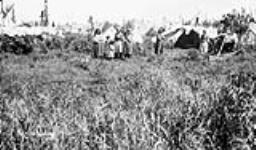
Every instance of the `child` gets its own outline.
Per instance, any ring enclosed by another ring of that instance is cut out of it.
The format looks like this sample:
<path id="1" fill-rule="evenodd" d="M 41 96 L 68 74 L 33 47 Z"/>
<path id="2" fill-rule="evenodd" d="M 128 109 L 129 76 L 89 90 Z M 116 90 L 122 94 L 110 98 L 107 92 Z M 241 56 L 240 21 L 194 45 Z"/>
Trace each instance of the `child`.
<path id="1" fill-rule="evenodd" d="M 115 42 L 111 41 L 109 47 L 109 58 L 112 60 L 115 56 L 115 48 L 114 43 Z"/>
<path id="2" fill-rule="evenodd" d="M 115 49 L 114 42 L 110 40 L 110 38 L 108 35 L 106 38 L 105 47 L 107 51 L 106 52 L 106 58 L 112 60 L 114 57 L 115 53 Z"/>

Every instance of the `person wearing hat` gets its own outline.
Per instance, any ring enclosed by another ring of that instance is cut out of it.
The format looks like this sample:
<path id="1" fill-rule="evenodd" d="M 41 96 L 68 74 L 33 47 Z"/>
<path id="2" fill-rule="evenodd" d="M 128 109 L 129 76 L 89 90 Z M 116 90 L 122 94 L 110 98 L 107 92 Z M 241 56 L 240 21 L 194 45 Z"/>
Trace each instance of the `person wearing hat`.
<path id="1" fill-rule="evenodd" d="M 165 43 L 163 43 L 165 38 L 164 37 L 163 32 L 164 34 L 165 30 L 163 27 L 160 27 L 158 30 L 156 37 L 155 50 L 155 54 L 160 55 L 158 54 L 163 54 L 163 47 L 164 49 L 163 45 Z"/>

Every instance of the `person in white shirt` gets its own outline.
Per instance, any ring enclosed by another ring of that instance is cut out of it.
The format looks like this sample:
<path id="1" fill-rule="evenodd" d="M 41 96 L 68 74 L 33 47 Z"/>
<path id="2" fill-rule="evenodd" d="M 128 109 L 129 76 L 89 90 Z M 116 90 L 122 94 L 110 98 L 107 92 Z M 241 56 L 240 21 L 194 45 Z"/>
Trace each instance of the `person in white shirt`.
<path id="1" fill-rule="evenodd" d="M 206 29 L 205 31 L 204 29 L 200 39 L 200 51 L 204 54 L 208 53 L 209 48 L 208 44 L 209 40 L 209 37 L 207 35 Z"/>
<path id="2" fill-rule="evenodd" d="M 122 29 L 117 28 L 116 30 L 115 37 L 115 44 L 116 50 L 117 58 L 124 59 L 123 50 L 123 42 L 124 38 L 123 33 L 121 30 Z"/>
<path id="3" fill-rule="evenodd" d="M 224 35 L 224 38 L 220 49 L 218 55 L 221 55 L 223 51 L 224 52 L 232 52 L 236 46 L 238 42 L 238 38 L 237 34 L 232 32 L 230 28 L 228 28 L 226 33 L 219 35 L 222 36 Z"/>
<path id="4" fill-rule="evenodd" d="M 103 56 L 104 50 L 104 46 L 105 46 L 104 42 L 104 38 L 101 33 L 101 30 L 100 29 L 96 29 L 94 33 L 93 39 L 94 47 L 94 57 L 97 58 Z"/>
<path id="5" fill-rule="evenodd" d="M 114 41 L 111 40 L 109 36 L 106 37 L 105 45 L 106 51 L 106 55 L 107 59 L 112 60 L 113 59 L 115 54 L 115 50 Z"/>

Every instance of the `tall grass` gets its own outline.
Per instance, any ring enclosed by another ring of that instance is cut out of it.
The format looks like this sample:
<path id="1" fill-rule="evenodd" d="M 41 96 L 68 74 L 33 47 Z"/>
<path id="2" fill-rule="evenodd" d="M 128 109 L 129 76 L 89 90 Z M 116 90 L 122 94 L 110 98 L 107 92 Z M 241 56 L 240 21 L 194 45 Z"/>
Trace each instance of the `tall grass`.
<path id="1" fill-rule="evenodd" d="M 255 110 L 256 78 L 254 64 L 256 60 L 246 57 L 238 56 L 225 61 L 205 63 L 199 59 L 191 58 L 176 49 L 171 52 L 166 52 L 165 56 L 150 56 L 146 59 L 138 57 L 125 61 L 119 61 L 91 60 L 87 62 L 86 69 L 78 65 L 83 54 L 70 53 L 69 55 L 52 53 L 45 55 L 15 56 L 11 55 L 1 61 L 0 107 L 1 111 L 0 118 L 1 123 L 0 134 L 0 149 L 62 149 L 81 149 L 102 150 L 109 149 L 174 150 L 185 150 L 198 149 L 205 150 L 254 149 L 254 143 Z"/>

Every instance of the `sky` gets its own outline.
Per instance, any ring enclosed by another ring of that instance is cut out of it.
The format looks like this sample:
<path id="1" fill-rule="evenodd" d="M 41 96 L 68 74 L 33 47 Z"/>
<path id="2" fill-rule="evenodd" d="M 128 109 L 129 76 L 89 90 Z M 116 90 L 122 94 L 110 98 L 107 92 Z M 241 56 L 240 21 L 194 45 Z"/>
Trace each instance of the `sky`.
<path id="1" fill-rule="evenodd" d="M 220 16 L 223 14 L 232 10 L 232 8 L 241 8 L 241 6 L 249 7 L 254 10 L 256 6 L 256 0 L 73 0 L 69 1 L 63 0 L 49 0 L 49 9 L 50 19 L 58 23 L 73 22 L 77 22 L 82 23 L 86 21 L 91 14 L 95 19 L 100 20 L 104 20 L 119 21 L 123 19 L 137 18 L 152 18 L 157 19 L 165 17 L 169 19 L 174 18 L 179 18 L 180 16 L 189 17 L 194 17 L 199 14 L 203 17 L 207 17 L 211 18 Z M 9 3 L 15 2 L 15 5 L 17 20 L 24 21 L 39 20 L 40 12 L 44 6 L 44 0 L 4 0 Z"/>

